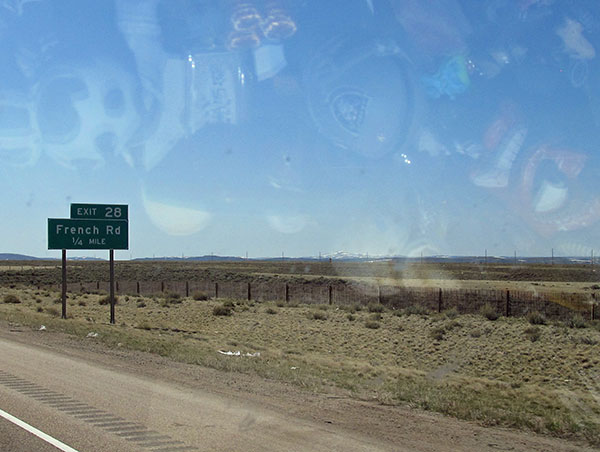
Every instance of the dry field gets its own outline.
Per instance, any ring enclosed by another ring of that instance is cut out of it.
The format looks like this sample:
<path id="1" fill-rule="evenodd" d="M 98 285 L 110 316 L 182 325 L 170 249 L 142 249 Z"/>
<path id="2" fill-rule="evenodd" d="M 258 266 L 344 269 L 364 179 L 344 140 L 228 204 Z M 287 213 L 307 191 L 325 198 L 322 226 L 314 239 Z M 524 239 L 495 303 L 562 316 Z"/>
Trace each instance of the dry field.
<path id="1" fill-rule="evenodd" d="M 61 331 L 76 335 L 87 341 L 99 341 L 111 347 L 124 347 L 156 353 L 182 361 L 227 370 L 244 372 L 291 383 L 317 391 L 325 390 L 364 399 L 376 399 L 383 403 L 417 407 L 489 425 L 498 425 L 533 431 L 565 438 L 584 439 L 595 446 L 600 444 L 600 323 L 577 318 L 567 323 L 546 321 L 542 318 L 499 318 L 493 321 L 482 315 L 458 315 L 453 311 L 429 315 L 415 308 L 405 311 L 385 311 L 381 305 L 339 307 L 323 305 L 291 305 L 230 300 L 203 300 L 200 293 L 186 299 L 165 294 L 161 297 L 121 296 L 116 309 L 117 326 L 108 325 L 109 308 L 102 294 L 68 294 L 68 320 L 59 320 L 60 305 L 57 292 L 7 285 L 0 287 L 0 318 L 37 329 L 43 324 L 47 331 Z M 175 275 L 182 268 L 169 268 Z"/>
<path id="2" fill-rule="evenodd" d="M 600 266 L 531 264 L 515 265 L 505 264 L 439 263 L 411 263 L 388 261 L 365 262 L 275 261 L 206 262 L 201 261 L 125 261 L 116 263 L 115 276 L 117 280 L 145 281 L 152 280 L 177 281 L 207 280 L 238 281 L 273 280 L 281 282 L 285 281 L 306 280 L 327 282 L 343 280 L 353 280 L 372 283 L 418 287 L 482 289 L 549 290 L 561 290 L 569 292 L 592 292 L 600 289 Z M 36 285 L 57 284 L 61 281 L 60 261 L 35 261 L 27 262 L 5 261 L 0 263 L 0 285 L 20 284 Z M 90 282 L 108 280 L 109 262 L 70 261 L 68 265 L 68 280 L 72 282 Z"/>

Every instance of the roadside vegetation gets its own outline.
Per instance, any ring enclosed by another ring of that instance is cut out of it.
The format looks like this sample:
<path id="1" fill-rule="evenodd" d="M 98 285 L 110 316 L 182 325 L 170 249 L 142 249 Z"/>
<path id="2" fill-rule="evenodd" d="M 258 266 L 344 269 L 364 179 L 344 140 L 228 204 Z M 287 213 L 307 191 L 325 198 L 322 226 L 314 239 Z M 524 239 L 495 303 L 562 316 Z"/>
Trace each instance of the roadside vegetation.
<path id="1" fill-rule="evenodd" d="M 333 386 L 353 397 L 419 408 L 481 423 L 523 429 L 564 438 L 583 439 L 600 447 L 600 321 L 591 322 L 579 316 L 565 322 L 545 319 L 538 312 L 523 318 L 492 317 L 489 308 L 476 315 L 460 315 L 454 309 L 434 314 L 417 306 L 401 311 L 390 311 L 378 304 L 341 306 L 276 303 L 222 299 L 213 300 L 203 294 L 192 294 L 189 298 L 170 293 L 150 297 L 120 296 L 116 311 L 117 325 L 109 325 L 109 308 L 100 294 L 68 294 L 68 320 L 60 320 L 57 292 L 32 289 L 0 288 L 0 319 L 39 330 L 44 324 L 43 334 L 60 331 L 89 340 L 100 341 L 110 347 L 123 347 L 159 354 L 177 360 L 229 371 L 245 372 L 292 383 L 317 391 L 328 391 Z M 88 338 L 90 332 L 98 332 L 98 337 Z M 240 351 L 240 356 L 221 353 Z"/>

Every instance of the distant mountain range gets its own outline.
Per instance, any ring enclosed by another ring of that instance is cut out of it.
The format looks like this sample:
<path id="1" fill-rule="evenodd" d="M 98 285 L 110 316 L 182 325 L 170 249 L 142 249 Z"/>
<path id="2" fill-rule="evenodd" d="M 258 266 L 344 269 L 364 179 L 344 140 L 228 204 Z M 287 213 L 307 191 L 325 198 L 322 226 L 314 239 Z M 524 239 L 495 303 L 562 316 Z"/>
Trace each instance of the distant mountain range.
<path id="1" fill-rule="evenodd" d="M 48 257 L 42 258 L 31 256 L 19 254 L 11 253 L 0 253 L 0 261 L 4 260 L 15 261 L 21 261 L 44 260 L 57 260 L 57 258 L 52 258 Z M 79 257 L 75 256 L 73 257 L 68 257 L 69 260 L 79 260 L 100 261 L 105 259 L 90 257 Z"/>
<path id="2" fill-rule="evenodd" d="M 40 260 L 40 258 L 20 254 L 8 253 L 0 253 L 0 260 Z"/>
<path id="3" fill-rule="evenodd" d="M 247 260 L 278 261 L 284 260 L 291 261 L 328 261 L 365 262 L 385 261 L 404 262 L 414 262 L 481 263 L 503 263 L 510 264 L 515 262 L 515 258 L 511 256 L 464 256 L 442 255 L 418 257 L 374 255 L 338 251 L 338 252 L 306 257 L 267 257 L 246 259 L 238 256 L 227 256 L 209 255 L 185 257 L 168 256 L 139 258 L 133 259 L 133 261 L 203 261 L 226 262 L 238 262 Z M 585 257 L 558 257 L 554 256 L 553 260 L 549 257 L 517 257 L 517 263 L 532 263 L 583 264 L 590 263 L 590 259 Z M 13 253 L 0 253 L 0 260 L 20 261 L 43 260 L 56 260 L 56 258 L 43 258 Z M 102 261 L 107 259 L 91 257 L 69 257 L 69 260 Z"/>
<path id="4" fill-rule="evenodd" d="M 164 260 L 162 261 L 241 261 L 245 260 L 244 258 L 233 256 L 231 256 L 203 255 L 205 256 L 185 257 L 156 257 L 148 258 L 150 257 L 142 258 L 136 258 L 132 261 Z"/>

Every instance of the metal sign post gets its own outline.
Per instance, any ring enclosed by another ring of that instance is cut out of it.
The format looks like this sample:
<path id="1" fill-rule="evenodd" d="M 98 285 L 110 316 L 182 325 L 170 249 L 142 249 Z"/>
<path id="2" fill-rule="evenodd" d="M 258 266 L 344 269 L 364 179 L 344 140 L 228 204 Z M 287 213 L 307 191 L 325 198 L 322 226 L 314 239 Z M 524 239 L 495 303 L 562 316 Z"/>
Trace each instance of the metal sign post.
<path id="1" fill-rule="evenodd" d="M 110 267 L 109 274 L 110 272 L 110 283 L 109 281 L 110 289 L 110 323 L 115 325 L 115 301 L 114 278 L 114 250 L 110 249 L 109 253 Z"/>
<path id="2" fill-rule="evenodd" d="M 62 310 L 61 318 L 66 320 L 67 314 L 66 302 L 67 290 L 67 270 L 66 266 L 67 264 L 66 253 L 66 249 L 62 249 L 62 290 L 61 294 Z"/>

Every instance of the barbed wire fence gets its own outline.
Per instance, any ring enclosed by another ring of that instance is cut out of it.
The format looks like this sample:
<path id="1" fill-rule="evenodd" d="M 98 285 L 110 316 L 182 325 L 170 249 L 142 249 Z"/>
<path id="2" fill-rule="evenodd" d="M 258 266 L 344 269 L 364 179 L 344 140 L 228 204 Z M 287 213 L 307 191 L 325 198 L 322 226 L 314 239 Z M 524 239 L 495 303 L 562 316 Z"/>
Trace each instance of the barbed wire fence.
<path id="1" fill-rule="evenodd" d="M 568 319 L 578 315 L 590 320 L 600 319 L 600 310 L 595 293 L 578 293 L 505 290 L 418 288 L 384 285 L 345 283 L 325 284 L 312 282 L 308 280 L 298 282 L 238 281 L 194 280 L 192 281 L 116 281 L 116 291 L 118 295 L 162 296 L 174 294 L 184 297 L 192 297 L 197 294 L 203 294 L 209 298 L 218 299 L 223 298 L 263 302 L 274 302 L 334 305 L 338 306 L 359 305 L 366 306 L 373 303 L 381 304 L 391 310 L 400 310 L 415 306 L 422 307 L 432 312 L 442 312 L 452 308 L 463 314 L 479 313 L 483 306 L 491 307 L 499 316 L 514 317 L 522 317 L 531 312 L 538 312 L 550 319 Z M 68 283 L 68 291 L 74 293 L 83 293 L 88 292 L 107 293 L 109 289 L 108 281 Z"/>

